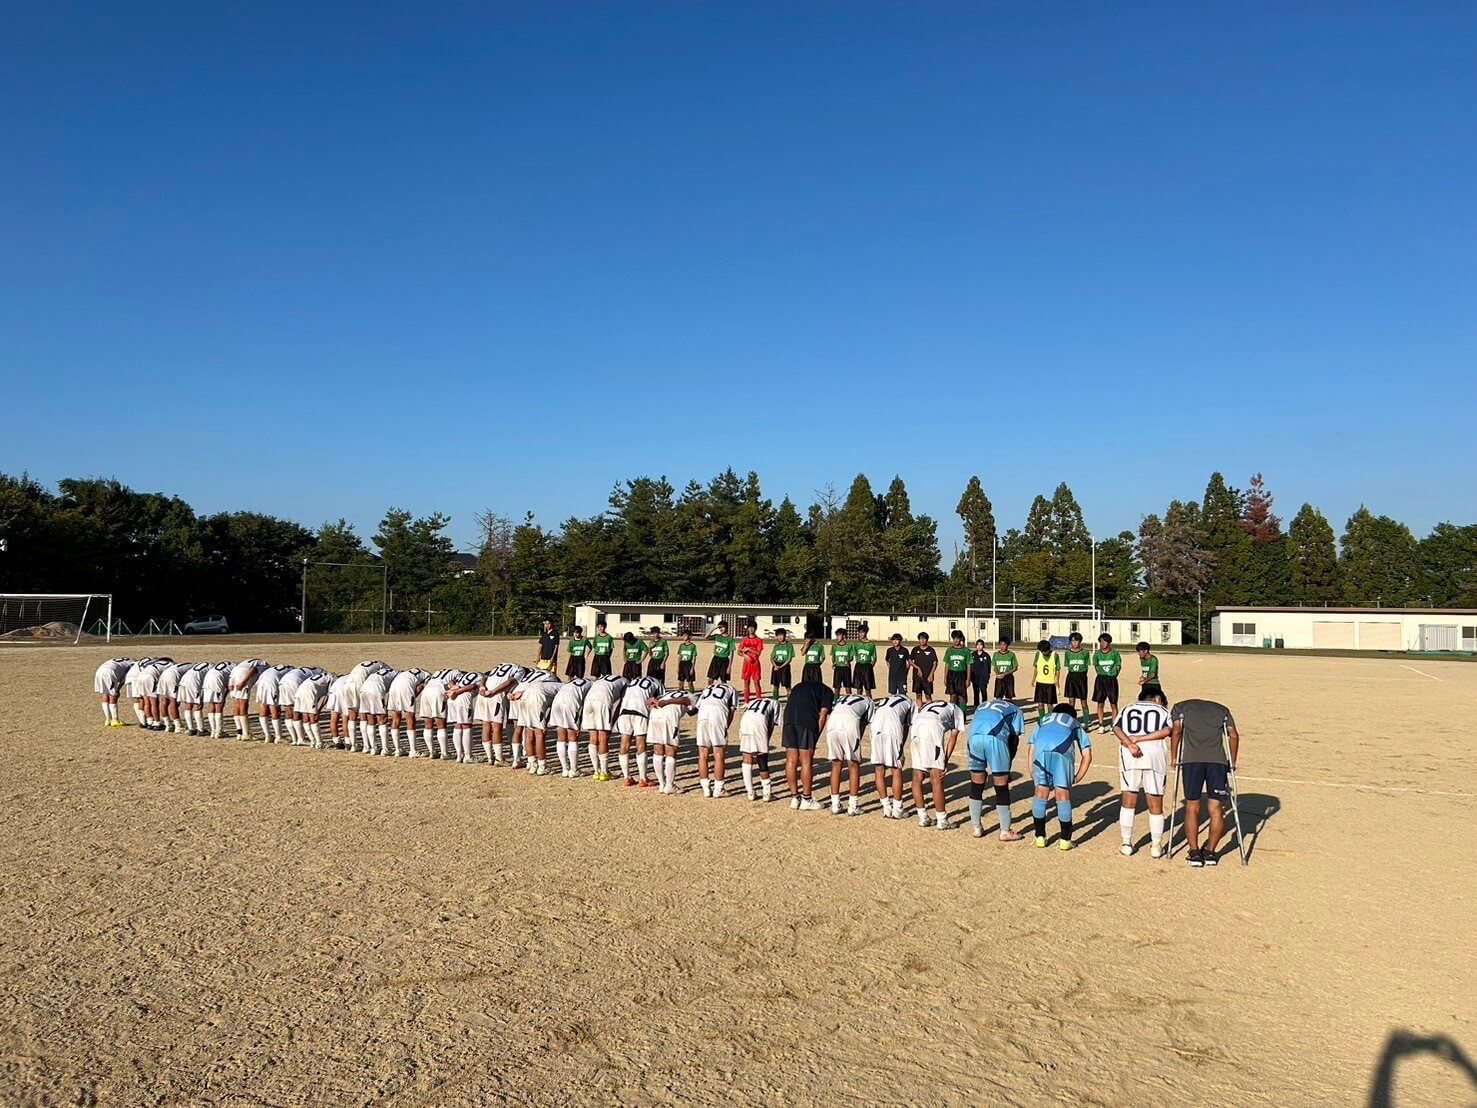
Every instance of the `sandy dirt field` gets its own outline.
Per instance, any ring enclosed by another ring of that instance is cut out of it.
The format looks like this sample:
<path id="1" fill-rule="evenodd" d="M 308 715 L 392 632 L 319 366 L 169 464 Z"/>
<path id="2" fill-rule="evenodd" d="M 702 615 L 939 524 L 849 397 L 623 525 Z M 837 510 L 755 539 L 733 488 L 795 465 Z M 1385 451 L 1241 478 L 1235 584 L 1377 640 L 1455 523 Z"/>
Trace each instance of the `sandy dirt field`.
<path id="1" fill-rule="evenodd" d="M 1253 859 L 1203 871 L 1118 853 L 1113 740 L 1093 734 L 1099 758 L 1077 795 L 1080 848 L 1066 854 L 969 836 L 963 772 L 950 774 L 951 813 L 966 826 L 945 834 L 881 818 L 869 785 L 863 818 L 699 796 L 688 738 L 679 797 L 503 770 L 105 729 L 90 688 L 103 648 L 31 647 L 1 651 L 0 1103 L 224 1105 L 746 1103 L 1472 1105 L 1477 1088 L 1451 1050 L 1477 1056 L 1477 848 L 1472 829 L 1476 664 L 1424 660 L 1165 654 L 1164 684 L 1171 697 L 1208 696 L 1231 705 L 1242 728 L 1241 791 Z M 267 643 L 177 640 L 175 656 L 212 660 L 257 654 L 344 670 L 364 656 L 434 668 L 527 659 L 531 646 L 493 642 Z M 1025 784 L 1014 788 L 1016 819 L 1028 815 Z"/>

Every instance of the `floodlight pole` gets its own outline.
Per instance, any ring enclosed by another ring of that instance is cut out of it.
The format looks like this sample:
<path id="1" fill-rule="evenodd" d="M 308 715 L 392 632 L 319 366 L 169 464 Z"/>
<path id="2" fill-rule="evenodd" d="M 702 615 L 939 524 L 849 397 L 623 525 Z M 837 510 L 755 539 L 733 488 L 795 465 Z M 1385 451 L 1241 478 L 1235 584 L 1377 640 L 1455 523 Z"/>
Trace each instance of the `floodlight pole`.
<path id="1" fill-rule="evenodd" d="M 381 633 L 382 637 L 386 635 L 388 600 L 389 593 L 388 588 L 388 561 L 382 558 L 382 570 L 383 574 L 382 595 L 382 610 Z"/>
<path id="2" fill-rule="evenodd" d="M 997 580 L 997 574 L 998 534 L 992 533 L 992 562 L 991 573 L 992 595 L 992 618 L 998 619 Z"/>
<path id="3" fill-rule="evenodd" d="M 1091 544 L 1091 606 L 1094 612 L 1097 612 L 1096 601 L 1096 539 L 1089 535 Z"/>
<path id="4" fill-rule="evenodd" d="M 300 634 L 306 635 L 306 581 L 309 562 L 308 558 L 304 556 L 302 571 L 301 594 L 300 623 Z"/>
<path id="5" fill-rule="evenodd" d="M 108 594 L 107 613 L 107 620 L 105 630 L 105 641 L 111 643 L 112 612 L 113 610 L 113 598 L 112 594 Z"/>

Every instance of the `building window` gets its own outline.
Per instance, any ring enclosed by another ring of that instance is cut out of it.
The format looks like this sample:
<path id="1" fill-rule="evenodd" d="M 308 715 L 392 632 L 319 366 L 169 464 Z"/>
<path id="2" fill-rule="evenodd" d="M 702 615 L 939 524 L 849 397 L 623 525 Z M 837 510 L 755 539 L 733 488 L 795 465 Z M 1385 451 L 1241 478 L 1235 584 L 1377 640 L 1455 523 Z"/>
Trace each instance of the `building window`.
<path id="1" fill-rule="evenodd" d="M 1080 625 L 1078 621 L 1070 621 L 1069 630 L 1075 633 L 1080 631 Z"/>
<path id="2" fill-rule="evenodd" d="M 640 623 L 640 613 L 619 613 L 618 622 L 623 623 Z"/>
<path id="3" fill-rule="evenodd" d="M 790 615 L 772 613 L 770 619 L 773 624 L 780 625 L 787 625 L 793 622 Z"/>
<path id="4" fill-rule="evenodd" d="M 952 631 L 957 629 L 958 625 L 957 621 L 953 620 L 949 620 L 949 630 Z"/>
<path id="5" fill-rule="evenodd" d="M 672 624 L 677 622 L 678 616 L 674 613 L 664 613 L 662 619 L 664 624 Z"/>
<path id="6" fill-rule="evenodd" d="M 1256 623 L 1232 623 L 1232 634 L 1238 636 L 1244 635 L 1253 637 L 1256 633 Z"/>
<path id="7" fill-rule="evenodd" d="M 1137 622 L 1131 622 L 1130 627 L 1129 638 L 1138 639 L 1140 632 L 1140 624 Z"/>

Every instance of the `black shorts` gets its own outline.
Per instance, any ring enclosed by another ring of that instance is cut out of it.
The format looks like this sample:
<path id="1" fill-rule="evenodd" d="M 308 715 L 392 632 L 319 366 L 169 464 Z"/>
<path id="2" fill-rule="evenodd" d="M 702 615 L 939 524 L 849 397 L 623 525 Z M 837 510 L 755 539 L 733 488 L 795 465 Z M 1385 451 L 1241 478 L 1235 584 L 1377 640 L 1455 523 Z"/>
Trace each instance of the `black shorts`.
<path id="1" fill-rule="evenodd" d="M 707 672 L 708 680 L 729 680 L 731 669 L 731 659 L 715 657 L 710 662 Z"/>
<path id="2" fill-rule="evenodd" d="M 1033 703 L 1038 705 L 1053 706 L 1057 701 L 1058 694 L 1056 684 L 1036 682 L 1034 692 Z"/>
<path id="3" fill-rule="evenodd" d="M 695 683 L 695 662 L 688 660 L 679 660 L 677 671 L 677 679 L 679 683 Z"/>
<path id="4" fill-rule="evenodd" d="M 853 668 L 853 687 L 859 692 L 871 693 L 875 691 L 876 685 L 874 665 L 870 663 L 856 663 Z"/>
<path id="5" fill-rule="evenodd" d="M 1013 700 L 1016 696 L 1015 685 L 1015 675 L 1012 673 L 995 676 L 995 699 Z"/>
<path id="6" fill-rule="evenodd" d="M 968 686 L 968 672 L 964 670 L 957 671 L 946 671 L 945 689 L 946 695 L 962 698 L 966 695 Z"/>
<path id="7" fill-rule="evenodd" d="M 1087 701 L 1088 696 L 1087 673 L 1068 673 L 1065 678 L 1064 687 L 1064 695 L 1066 699 Z"/>
<path id="8" fill-rule="evenodd" d="M 586 658 L 582 655 L 580 656 L 570 656 L 567 661 L 565 676 L 573 678 L 580 678 L 584 677 L 586 668 Z"/>
<path id="9" fill-rule="evenodd" d="M 814 730 L 786 727 L 782 731 L 782 748 L 803 751 L 813 751 L 818 747 L 819 736 Z"/>
<path id="10" fill-rule="evenodd" d="M 787 690 L 791 688 L 791 670 L 790 663 L 773 666 L 771 673 L 771 686 L 776 689 L 783 688 Z"/>
<path id="11" fill-rule="evenodd" d="M 628 661 L 624 663 L 622 675 L 628 681 L 639 679 L 642 675 L 641 670 L 641 663 L 638 661 Z"/>
<path id="12" fill-rule="evenodd" d="M 1218 763 L 1184 763 L 1182 769 L 1185 800 L 1198 802 L 1202 797 L 1202 793 L 1207 794 L 1207 799 L 1218 802 L 1225 802 L 1228 798 L 1228 766 Z"/>
<path id="13" fill-rule="evenodd" d="M 1119 704 L 1119 681 L 1117 677 L 1099 675 L 1095 678 L 1092 696 L 1093 703 L 1100 705 L 1106 703 L 1111 703 L 1115 705 Z"/>
<path id="14" fill-rule="evenodd" d="M 888 696 L 902 696 L 907 694 L 907 672 L 903 671 L 899 673 L 889 672 L 888 685 Z"/>
<path id="15" fill-rule="evenodd" d="M 806 663 L 802 669 L 802 682 L 823 682 L 823 672 L 820 664 Z"/>
<path id="16" fill-rule="evenodd" d="M 665 680 L 666 664 L 665 659 L 649 659 L 647 666 L 647 675 L 656 679 L 665 684 Z"/>
<path id="17" fill-rule="evenodd" d="M 929 673 L 926 677 L 915 673 L 912 683 L 912 687 L 914 695 L 925 695 L 932 696 L 934 689 L 933 673 Z"/>
<path id="18" fill-rule="evenodd" d="M 852 671 L 850 666 L 838 666 L 833 666 L 833 687 L 839 688 L 843 687 L 848 688 L 852 688 Z"/>

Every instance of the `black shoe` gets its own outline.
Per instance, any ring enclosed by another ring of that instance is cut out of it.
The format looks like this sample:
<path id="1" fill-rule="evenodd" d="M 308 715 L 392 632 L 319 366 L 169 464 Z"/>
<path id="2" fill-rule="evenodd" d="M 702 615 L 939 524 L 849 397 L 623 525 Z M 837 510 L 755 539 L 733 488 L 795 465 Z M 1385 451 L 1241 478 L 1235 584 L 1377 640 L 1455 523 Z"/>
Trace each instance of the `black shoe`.
<path id="1" fill-rule="evenodd" d="M 1209 867 L 1215 867 L 1218 863 L 1218 856 L 1214 851 L 1206 849 L 1200 852 L 1203 865 Z"/>
<path id="2" fill-rule="evenodd" d="M 1197 849 L 1188 851 L 1187 860 L 1187 864 L 1193 868 L 1202 868 L 1205 864 L 1203 851 Z"/>

